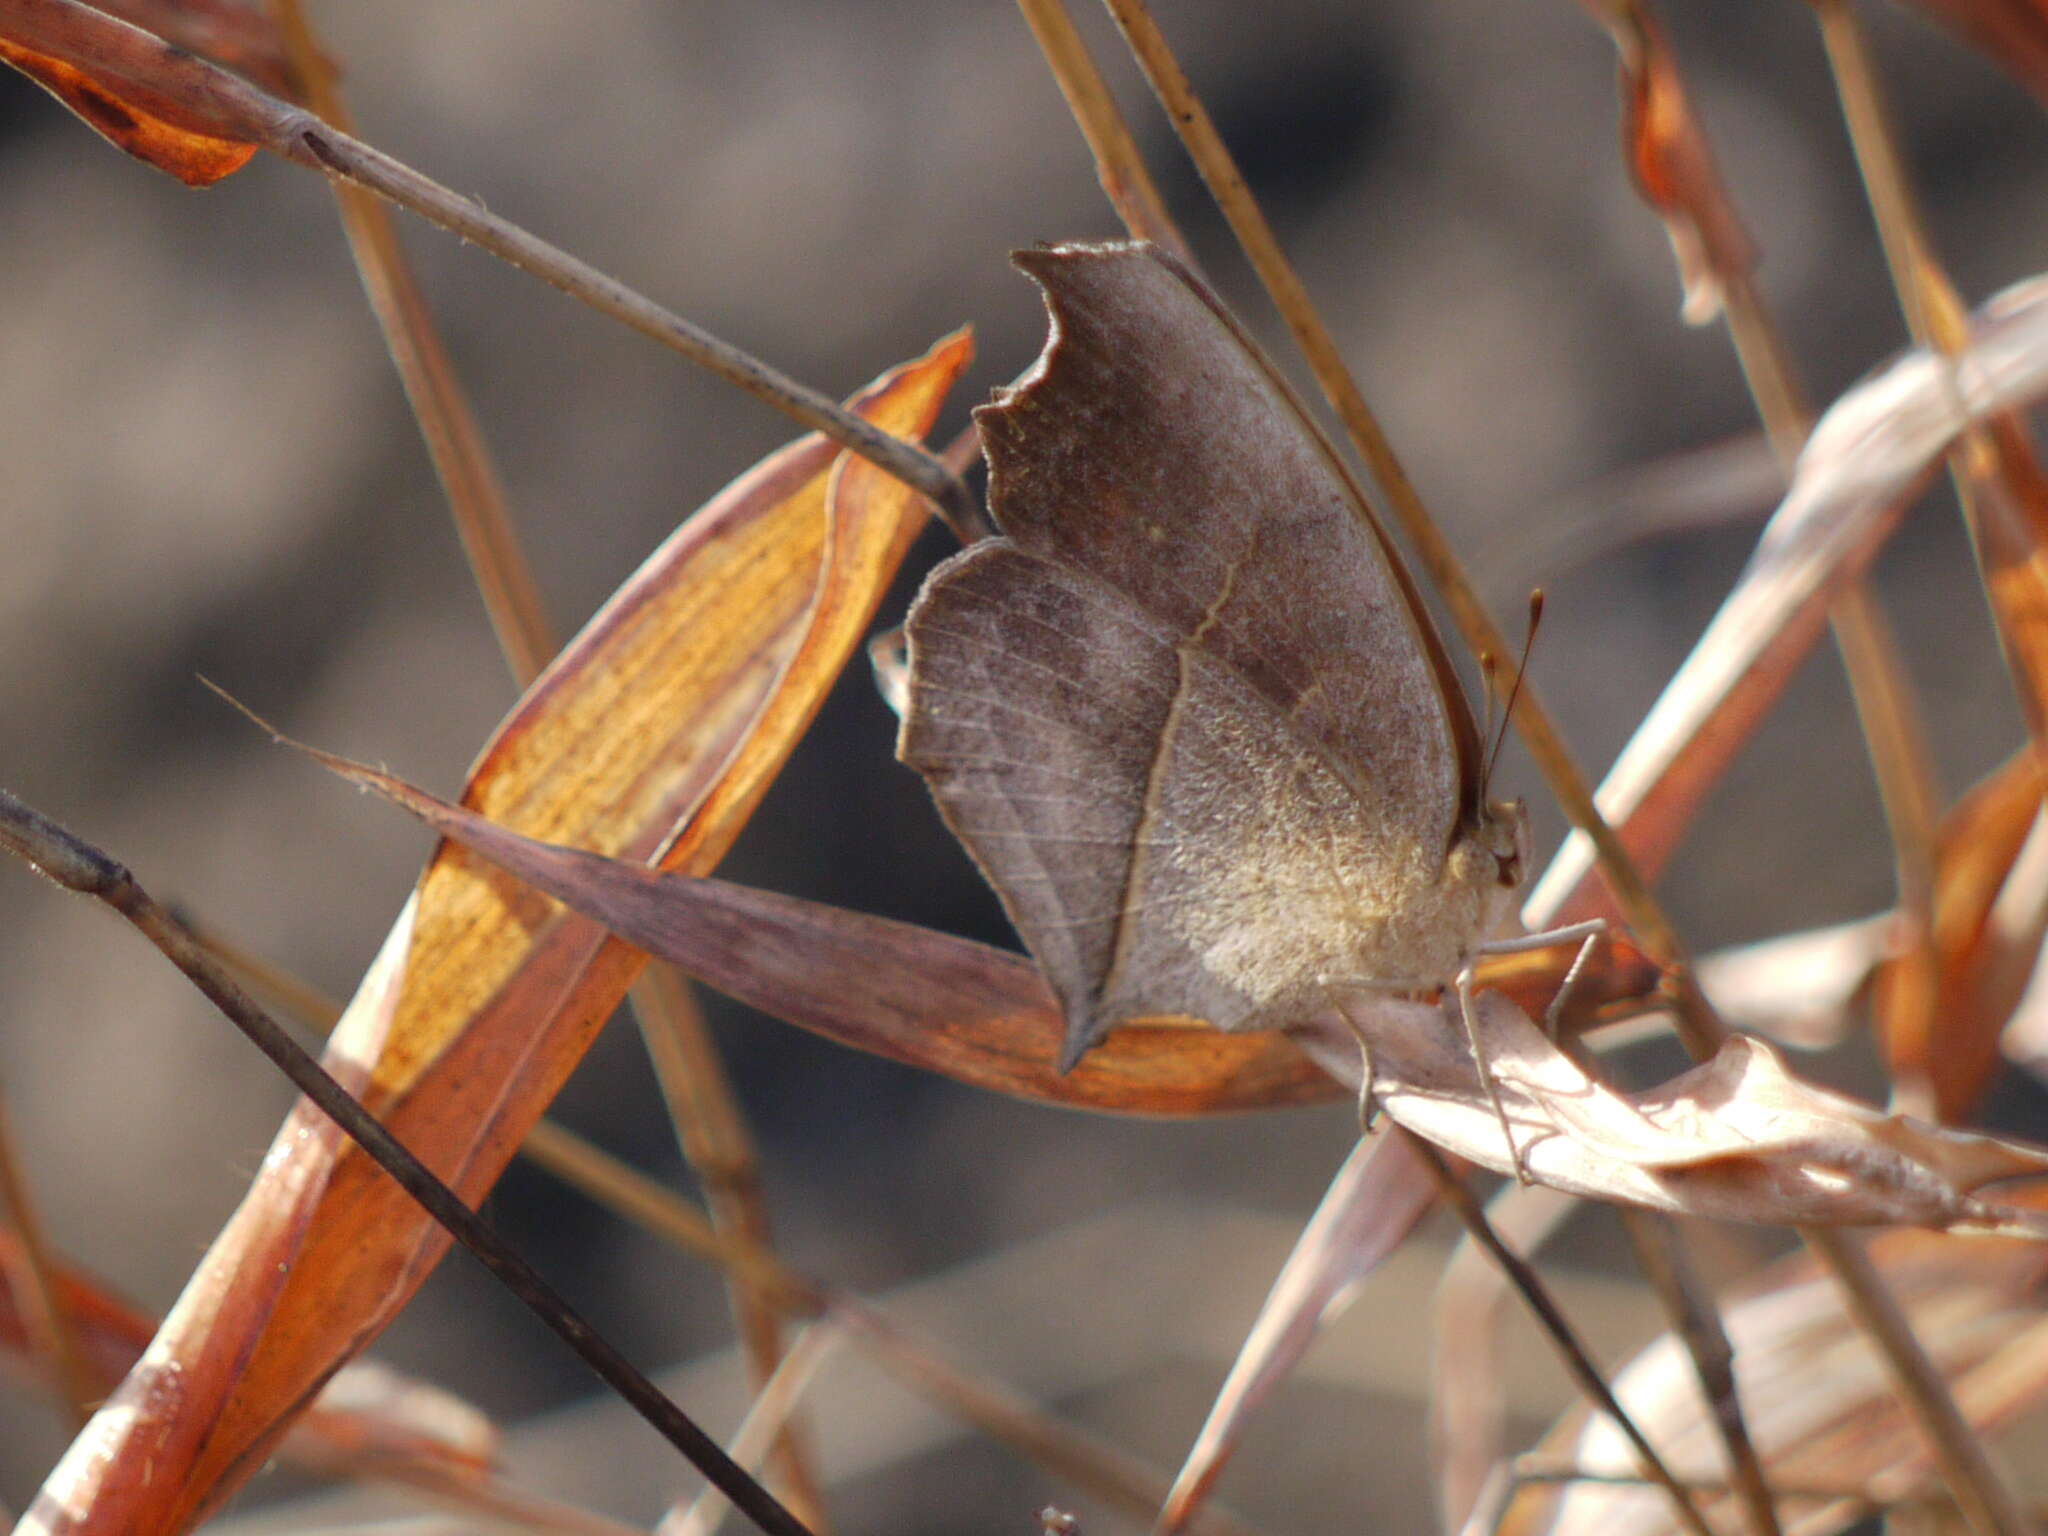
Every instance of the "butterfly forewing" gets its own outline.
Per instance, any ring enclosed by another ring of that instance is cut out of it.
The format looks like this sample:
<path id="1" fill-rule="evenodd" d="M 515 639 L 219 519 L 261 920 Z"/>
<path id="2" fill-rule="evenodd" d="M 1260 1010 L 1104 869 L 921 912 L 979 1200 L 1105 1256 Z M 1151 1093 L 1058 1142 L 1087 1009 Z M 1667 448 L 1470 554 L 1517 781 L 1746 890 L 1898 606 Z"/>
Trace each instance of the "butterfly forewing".
<path id="1" fill-rule="evenodd" d="M 1191 276 L 1149 246 L 1047 248 L 1017 258 L 1046 291 L 1054 334 L 1026 383 L 977 414 L 991 468 L 991 509 L 1003 533 L 936 571 L 910 615 L 910 704 L 899 750 L 930 781 L 946 819 L 982 866 L 1068 1010 L 1070 1057 L 1123 1017 L 1184 1014 L 1231 1028 L 1264 1021 L 1331 977 L 1438 975 L 1471 934 L 1439 934 L 1478 918 L 1439 911 L 1444 860 L 1476 798 L 1472 723 L 1434 635 L 1332 456 L 1263 360 Z"/>

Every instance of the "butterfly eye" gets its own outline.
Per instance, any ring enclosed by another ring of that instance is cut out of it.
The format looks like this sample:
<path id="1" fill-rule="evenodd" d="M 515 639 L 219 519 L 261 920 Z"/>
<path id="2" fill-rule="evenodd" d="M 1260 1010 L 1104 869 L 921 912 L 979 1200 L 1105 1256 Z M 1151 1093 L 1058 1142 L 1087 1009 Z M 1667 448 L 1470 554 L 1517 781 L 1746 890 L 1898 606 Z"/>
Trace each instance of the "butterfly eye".
<path id="1" fill-rule="evenodd" d="M 1520 852 L 1516 850 L 1503 854 L 1496 854 L 1497 872 L 1497 882 L 1501 887 L 1511 889 L 1520 885 L 1522 876 L 1522 864 Z"/>

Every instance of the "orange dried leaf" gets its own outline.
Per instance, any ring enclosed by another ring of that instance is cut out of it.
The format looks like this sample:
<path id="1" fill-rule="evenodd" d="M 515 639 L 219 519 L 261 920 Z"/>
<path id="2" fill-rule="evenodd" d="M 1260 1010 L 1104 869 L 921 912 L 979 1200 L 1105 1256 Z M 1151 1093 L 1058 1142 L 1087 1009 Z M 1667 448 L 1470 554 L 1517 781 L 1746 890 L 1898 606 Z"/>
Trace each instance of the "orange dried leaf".
<path id="1" fill-rule="evenodd" d="M 1349 1294 L 1402 1242 L 1434 1202 L 1437 1188 L 1406 1139 L 1385 1134 L 1362 1140 L 1332 1182 L 1276 1278 L 1186 1459 L 1154 1526 L 1155 1536 L 1172 1536 L 1186 1529 L 1203 1509 L 1256 1412 L 1291 1373 L 1325 1326 L 1342 1314 Z"/>
<path id="2" fill-rule="evenodd" d="M 257 94 L 244 83 L 148 31 L 73 0 L 0 0 L 0 57 L 47 88 L 113 144 L 192 185 L 209 185 L 241 168 L 278 129 L 288 109 Z"/>
<path id="3" fill-rule="evenodd" d="M 156 114 L 143 104 L 132 89 L 57 58 L 33 52 L 0 37 L 0 59 L 35 80 L 109 142 L 191 186 L 209 186 L 242 168 L 258 152 L 256 143 L 225 138 L 187 128 Z"/>
<path id="4" fill-rule="evenodd" d="M 2005 412 L 1988 420 L 1980 431 L 1969 436 L 1953 463 L 1967 485 L 1966 505 L 1973 514 L 1977 551 L 1992 609 L 2036 749 L 2048 752 L 2048 481 L 2022 418 Z"/>
<path id="5" fill-rule="evenodd" d="M 708 984 L 775 1016 L 850 1046 L 1012 1096 L 1073 1107 L 1134 1114 L 1191 1115 L 1324 1102 L 1344 1093 L 1283 1036 L 1267 1033 L 1224 1034 L 1186 1021 L 1146 1021 L 1122 1027 L 1065 1076 L 1056 1069 L 1064 1023 L 1056 1001 L 1035 968 L 1021 956 L 907 924 L 713 880 L 683 877 L 525 838 L 371 768 L 302 747 L 336 773 L 386 796 L 433 827 Z"/>
<path id="6" fill-rule="evenodd" d="M 717 783 L 798 646 L 819 580 L 827 480 L 839 450 L 808 437 L 765 460 L 682 525 L 532 686 L 480 757 L 464 799 L 520 828 L 642 861 L 658 853 Z M 150 1352 L 45 1485 L 45 1502 L 81 1514 L 72 1531 L 129 1531 L 145 1511 L 154 1528 L 180 1528 L 204 1516 L 258 1468 L 317 1384 L 389 1323 L 447 1248 L 447 1237 L 317 1111 L 302 1103 L 286 1123 L 262 1173 L 170 1315 Z M 453 846 L 440 848 L 333 1036 L 326 1063 L 397 1135 L 467 1199 L 480 1200 L 645 962 L 645 955 Z M 970 355 L 959 336 L 863 392 L 853 407 L 887 432 L 921 437 Z M 714 860 L 750 807 L 736 805 L 716 826 L 697 821 L 667 857 L 686 866 Z M 822 665 L 786 679 L 789 689 L 822 692 L 831 679 Z M 802 719 L 784 722 L 786 752 Z"/>
<path id="7" fill-rule="evenodd" d="M 1664 972 L 1625 934 L 1612 933 L 1595 950 L 1574 982 L 1570 1000 L 1574 1019 L 1582 1013 L 1596 1016 L 1611 1005 L 1639 1004 L 1659 986 Z M 1541 1017 L 1556 996 L 1578 954 L 1578 944 L 1566 943 L 1546 949 L 1493 954 L 1483 957 L 1476 968 L 1479 988 L 1500 991 L 1511 997 L 1524 1012 Z"/>
<path id="8" fill-rule="evenodd" d="M 368 1360 L 344 1369 L 329 1382 L 281 1449 L 296 1464 L 339 1474 L 376 1462 L 388 1468 L 397 1461 L 431 1465 L 444 1471 L 472 1472 L 488 1466 L 496 1456 L 498 1434 L 481 1412 L 444 1391 Z M 110 1392 L 146 1349 L 158 1323 L 84 1272 L 63 1266 L 54 1275 L 59 1300 L 75 1328 L 87 1365 L 102 1389 Z M 13 1355 L 34 1371 L 47 1371 L 47 1363 L 36 1358 L 33 1340 L 12 1285 L 0 1282 L 0 1351 Z M 24 1263 L 18 1237 L 0 1230 L 0 1276 L 16 1276 Z"/>
<path id="9" fill-rule="evenodd" d="M 2011 886 L 2017 864 L 2043 808 L 2044 779 L 2034 753 L 2024 750 L 1962 800 L 1944 821 L 1937 848 L 1931 942 L 1935 975 L 1923 978 L 1913 964 L 1918 948 L 1880 967 L 1873 1007 L 1886 1057 L 1895 1079 L 1927 1084 L 1943 1121 L 1964 1119 L 1998 1063 L 2000 1039 L 2031 974 L 2048 922 L 2048 893 L 2037 874 L 2022 877 L 2023 889 Z M 1921 1007 L 1921 988 L 1931 990 L 1931 1000 Z"/>
<path id="10" fill-rule="evenodd" d="M 1623 149 L 1638 190 L 1663 221 L 1678 264 L 1684 295 L 1684 317 L 1692 324 L 1706 324 L 1719 313 L 1726 293 L 1733 283 L 1745 283 L 1756 262 L 1756 250 L 1725 192 L 1708 144 L 1695 116 L 1669 43 L 1654 16 L 1633 0 L 1585 0 L 1589 7 L 1608 27 L 1620 55 Z"/>

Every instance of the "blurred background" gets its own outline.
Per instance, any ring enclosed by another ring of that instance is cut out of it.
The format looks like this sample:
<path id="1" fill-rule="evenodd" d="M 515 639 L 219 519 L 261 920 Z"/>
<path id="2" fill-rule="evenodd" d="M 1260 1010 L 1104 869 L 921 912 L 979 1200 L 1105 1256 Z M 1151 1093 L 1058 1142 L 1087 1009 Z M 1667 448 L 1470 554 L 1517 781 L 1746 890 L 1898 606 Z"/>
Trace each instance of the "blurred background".
<path id="1" fill-rule="evenodd" d="M 105 146 L 24 79 L 0 71 L 0 781 L 129 863 L 150 888 L 338 998 L 347 996 L 405 897 L 429 842 L 412 824 L 276 750 L 195 681 L 207 675 L 300 736 L 450 793 L 514 694 L 320 181 L 267 158 L 208 193 L 190 192 Z M 1436 0 L 1169 0 L 1164 24 L 1438 517 L 1510 619 L 1533 583 L 1552 594 L 1535 674 L 1590 772 L 1610 761 L 1733 579 L 1771 497 L 1746 393 L 1723 334 L 1685 328 L 1666 240 L 1622 173 L 1612 46 L 1576 5 Z M 971 320 L 981 359 L 937 437 L 1038 351 L 1039 302 L 1004 257 L 1017 244 L 1116 234 L 1081 142 L 1017 12 L 1002 3 L 677 4 L 356 0 L 315 10 L 366 138 L 817 387 L 839 395 Z M 876 1294 L 1092 1221 L 1105 1283 L 1146 1259 L 1142 1222 L 1117 1260 L 1115 1214 L 1143 1201 L 1296 1225 L 1353 1142 L 1350 1109 L 1195 1124 L 1118 1122 L 1012 1103 L 852 1054 L 713 999 L 787 1256 L 810 1272 Z M 281 1082 L 168 966 L 112 917 L 0 865 L 0 1080 L 61 1248 L 153 1311 L 165 1308 L 246 1183 L 290 1099 Z M 569 634 L 690 509 L 794 430 L 765 408 L 492 260 L 408 219 L 402 230 L 492 443 L 555 622 Z M 1825 401 L 1904 343 L 1809 12 L 1779 4 L 1671 6 L 1668 18 L 1726 175 L 1764 253 L 1763 281 L 1816 398 Z M 1891 860 L 1839 669 L 1824 650 L 1722 789 L 1666 885 L 1696 951 L 1874 911 L 1891 901 Z M 852 671 L 723 872 L 734 879 L 1008 943 L 999 910 L 892 752 L 893 723 L 861 670 Z M 2048 239 L 2048 129 L 2031 97 L 1915 13 L 1865 8 L 1942 254 L 1972 302 L 2041 268 Z M 1939 493 L 1908 522 L 1880 571 L 1951 794 L 2005 755 L 2020 731 L 1954 512 Z M 730 1329 L 717 1281 L 515 1164 L 489 1212 L 636 1359 L 667 1364 L 721 1349 Z M 1276 1532 L 1347 1518 L 1401 1531 L 1421 1516 L 1421 1427 L 1329 1382 L 1296 1391 L 1224 1492 Z M 515 1420 L 588 1395 L 581 1369 L 465 1260 L 442 1270 L 378 1351 Z M 985 1445 L 929 1455 L 858 1482 L 842 1504 L 848 1528 L 1022 1530 L 1056 1485 Z M 1177 1463 L 1280 1249 L 1218 1242 L 1188 1262 L 1248 1265 L 1241 1306 L 1218 1317 L 1213 1357 L 1060 1406 L 1162 1462 Z M 565 1120 L 663 1177 L 684 1178 L 634 1033 L 611 1030 L 558 1106 Z M 1100 15 L 1083 18 L 1215 283 L 1268 339 L 1272 317 Z M 1732 441 L 1735 469 L 1704 528 L 1645 535 L 1670 507 L 1616 474 Z M 0 1501 L 19 1507 L 67 1438 L 55 1415 L 26 1393 L 0 1400 Z M 1545 849 L 1559 823 L 1515 762 L 1505 789 L 1532 795 Z M 2010 1128 L 2042 1130 L 2033 1100 L 2014 1088 L 1999 1103 Z M 1052 1317 L 1098 1310 L 1085 1285 L 1044 1295 Z M 1385 1311 L 1344 1325 L 1368 1357 Z M 1821 1071 L 1871 1088 L 1855 1056 Z"/>

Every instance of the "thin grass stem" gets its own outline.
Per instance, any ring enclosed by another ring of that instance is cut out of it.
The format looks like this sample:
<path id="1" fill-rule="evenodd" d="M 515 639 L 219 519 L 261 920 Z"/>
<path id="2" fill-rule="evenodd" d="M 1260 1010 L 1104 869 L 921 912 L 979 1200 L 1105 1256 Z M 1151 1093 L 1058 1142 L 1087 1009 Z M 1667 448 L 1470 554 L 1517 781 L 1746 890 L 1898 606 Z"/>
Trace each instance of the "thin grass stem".
<path id="1" fill-rule="evenodd" d="M 559 643 L 546 614 L 539 586 L 513 525 L 497 467 L 467 395 L 455 371 L 385 202 L 358 186 L 335 181 L 333 189 L 356 266 L 457 527 L 468 561 L 501 647 L 521 682 L 529 681 L 555 654 Z M 268 11 L 280 31 L 304 103 L 324 121 L 347 134 L 356 130 L 330 64 L 299 0 L 268 0 Z"/>
<path id="2" fill-rule="evenodd" d="M 1192 265 L 1192 255 L 1180 230 L 1170 216 L 1133 135 L 1064 0 L 1018 0 L 1022 12 L 1094 158 L 1098 180 L 1113 209 L 1134 238 L 1152 241 Z"/>

